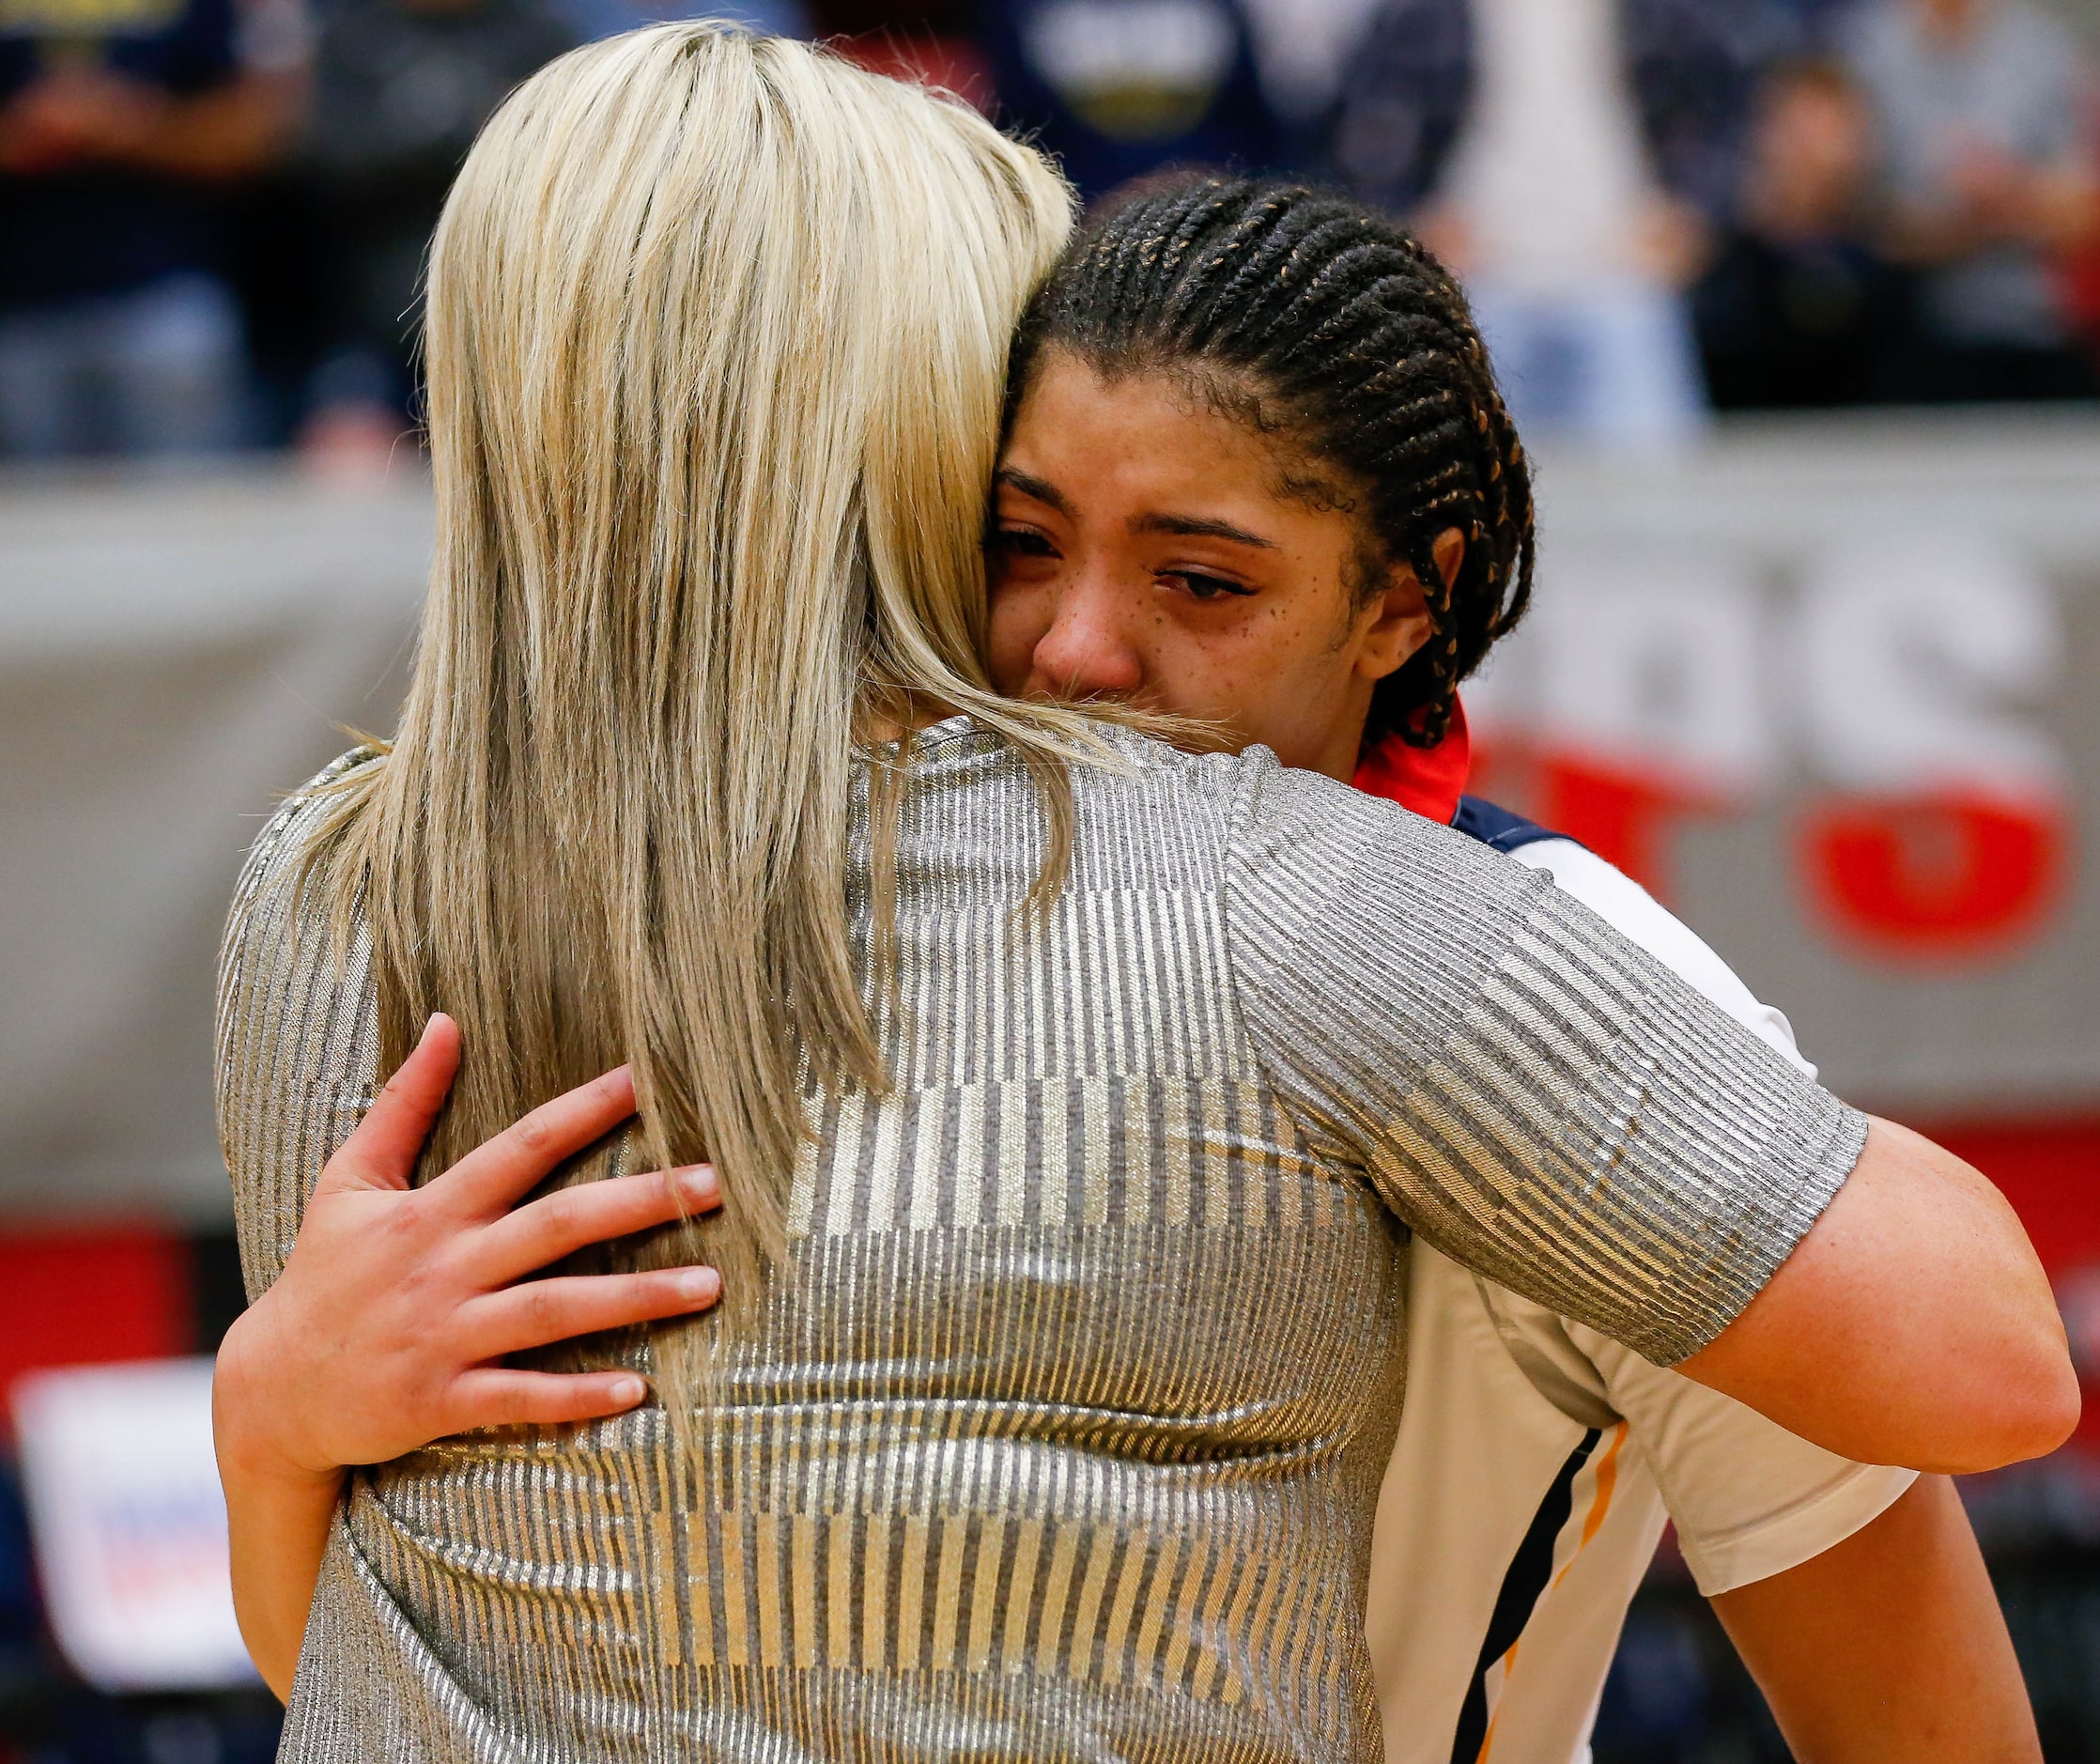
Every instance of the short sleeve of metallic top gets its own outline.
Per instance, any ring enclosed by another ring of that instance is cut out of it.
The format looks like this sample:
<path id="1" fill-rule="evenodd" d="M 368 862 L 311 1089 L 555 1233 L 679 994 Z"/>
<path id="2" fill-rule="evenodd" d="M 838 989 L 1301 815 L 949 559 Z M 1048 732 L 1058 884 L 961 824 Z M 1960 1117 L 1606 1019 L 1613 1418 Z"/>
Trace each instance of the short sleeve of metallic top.
<path id="1" fill-rule="evenodd" d="M 1375 1759 L 1382 1756 L 1360 1621 L 1373 1509 L 1402 1399 L 1406 1230 L 1496 1279 L 1667 1363 L 1703 1346 L 1743 1308 L 1818 1215 L 1859 1155 L 1865 1124 L 1539 875 L 1387 804 L 1252 753 L 1195 759 L 1120 734 L 1126 775 L 1080 770 L 1072 877 L 1046 928 L 1025 929 L 1014 911 L 1035 875 L 1042 828 L 1027 772 L 1001 737 L 958 719 L 918 736 L 900 854 L 900 1010 L 880 1018 L 891 1087 L 816 1092 L 791 1201 L 794 1260 L 775 1276 L 765 1328 L 681 1445 L 656 1407 L 581 1429 L 456 1438 L 356 1477 L 317 1590 L 282 1754 L 287 1759 Z M 324 910 L 294 888 L 317 810 L 295 799 L 258 842 L 234 910 L 221 976 L 220 1105 L 251 1287 L 275 1277 L 317 1171 L 370 1098 L 374 1039 L 363 950 L 330 948 Z M 856 933 L 865 950 L 867 827 L 854 828 Z"/>

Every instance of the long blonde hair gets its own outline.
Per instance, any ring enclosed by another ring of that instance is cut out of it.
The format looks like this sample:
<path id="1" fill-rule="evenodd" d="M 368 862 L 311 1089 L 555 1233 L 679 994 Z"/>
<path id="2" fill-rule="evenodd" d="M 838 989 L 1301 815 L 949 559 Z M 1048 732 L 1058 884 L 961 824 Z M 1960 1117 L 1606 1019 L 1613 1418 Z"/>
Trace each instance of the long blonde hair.
<path id="1" fill-rule="evenodd" d="M 415 676 L 390 756 L 354 774 L 323 866 L 339 910 L 361 913 L 372 939 L 383 1069 L 402 1059 L 432 1009 L 452 1013 L 465 1032 L 465 1064 L 425 1164 L 440 1168 L 537 1103 L 625 1059 L 633 1061 L 647 1159 L 716 1163 L 727 1205 L 701 1244 L 724 1275 L 727 1324 L 687 1327 L 657 1367 L 691 1396 L 706 1385 L 715 1329 L 748 1325 L 783 1241 L 787 1191 L 804 1122 L 797 1058 L 879 1085 L 882 1068 L 850 952 L 846 868 L 852 751 L 877 715 L 930 705 L 969 712 L 1020 742 L 1047 788 L 1055 827 L 1070 828 L 1068 760 L 1101 752 L 1078 715 L 998 700 L 982 668 L 982 525 L 1012 327 L 1070 231 L 1070 193 L 1047 164 L 953 101 L 867 73 L 804 45 L 697 22 L 652 27 L 574 52 L 526 82 L 486 128 L 453 188 L 431 251 L 426 346 L 439 540 Z M 688 1260 L 697 1246 L 672 1233 L 646 1260 Z"/>

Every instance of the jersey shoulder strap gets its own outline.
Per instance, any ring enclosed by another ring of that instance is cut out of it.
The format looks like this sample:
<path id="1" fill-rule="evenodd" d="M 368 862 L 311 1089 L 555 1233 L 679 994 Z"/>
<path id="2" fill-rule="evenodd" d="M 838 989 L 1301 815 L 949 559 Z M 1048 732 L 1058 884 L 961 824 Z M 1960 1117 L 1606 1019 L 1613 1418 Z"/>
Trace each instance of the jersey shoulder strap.
<path id="1" fill-rule="evenodd" d="M 1484 798 L 1463 795 L 1450 825 L 1457 831 L 1505 854 L 1539 842 L 1568 839 L 1567 835 L 1543 826 Z"/>

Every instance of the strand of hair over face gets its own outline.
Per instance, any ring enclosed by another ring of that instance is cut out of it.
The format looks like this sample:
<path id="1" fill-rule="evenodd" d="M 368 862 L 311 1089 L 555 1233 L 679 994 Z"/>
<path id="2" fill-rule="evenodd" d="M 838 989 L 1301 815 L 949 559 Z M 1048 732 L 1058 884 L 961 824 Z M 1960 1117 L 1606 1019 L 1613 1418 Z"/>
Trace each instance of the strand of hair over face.
<path id="1" fill-rule="evenodd" d="M 1347 200 L 1291 184 L 1197 176 L 1142 187 L 1092 223 L 1031 304 L 1016 347 L 1008 420 L 1049 350 L 1068 350 L 1108 377 L 1157 371 L 1210 380 L 1235 412 L 1258 411 L 1263 426 L 1342 473 L 1364 497 L 1368 528 L 1384 563 L 1405 563 L 1419 580 L 1435 629 L 1428 643 L 1378 689 L 1366 743 L 1396 731 L 1414 745 L 1433 745 L 1448 728 L 1459 685 L 1528 605 L 1535 550 L 1530 470 L 1463 297 L 1451 276 L 1410 233 Z M 1467 542 L 1457 578 L 1446 585 L 1433 554 L 1437 536 L 1455 528 Z"/>

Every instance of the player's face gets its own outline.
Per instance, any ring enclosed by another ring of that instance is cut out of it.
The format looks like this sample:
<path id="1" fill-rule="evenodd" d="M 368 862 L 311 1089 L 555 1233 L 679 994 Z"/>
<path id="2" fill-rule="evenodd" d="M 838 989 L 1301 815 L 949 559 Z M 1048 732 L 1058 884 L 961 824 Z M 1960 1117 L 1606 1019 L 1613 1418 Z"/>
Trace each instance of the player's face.
<path id="1" fill-rule="evenodd" d="M 1156 709 L 1218 720 L 1243 743 L 1264 742 L 1287 764 L 1351 777 L 1375 683 L 1398 667 L 1429 635 L 1429 618 L 1412 571 L 1389 570 L 1366 606 L 1351 593 L 1363 530 L 1342 489 L 1240 420 L 1216 411 L 1165 377 L 1144 373 L 1108 381 L 1071 355 L 1052 353 L 1017 414 L 998 472 L 990 549 L 990 667 L 998 689 L 1011 696 L 1121 698 Z"/>

